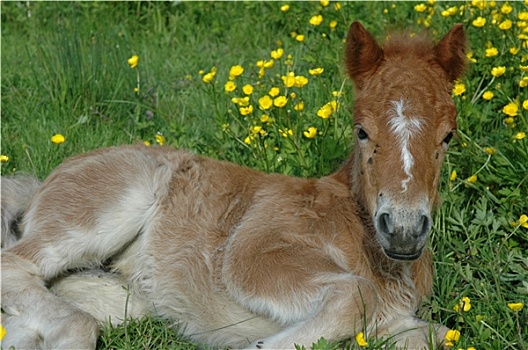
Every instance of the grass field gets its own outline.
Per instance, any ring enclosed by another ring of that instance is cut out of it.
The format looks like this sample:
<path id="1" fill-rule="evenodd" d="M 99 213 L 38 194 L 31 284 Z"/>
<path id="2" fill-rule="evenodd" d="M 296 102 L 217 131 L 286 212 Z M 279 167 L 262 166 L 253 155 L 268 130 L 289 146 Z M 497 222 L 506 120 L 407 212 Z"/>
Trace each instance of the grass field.
<path id="1" fill-rule="evenodd" d="M 425 319 L 439 322 L 462 333 L 453 349 L 524 349 L 528 348 L 528 175 L 528 2 L 326 2 L 114 2 L 2 2 L 1 103 L 1 174 L 31 173 L 43 178 L 68 156 L 107 146 L 148 142 L 188 148 L 198 153 L 264 170 L 299 176 L 322 176 L 336 169 L 351 149 L 351 121 L 352 87 L 344 73 L 342 61 L 343 41 L 351 21 L 358 20 L 380 40 L 387 29 L 410 28 L 417 31 L 426 30 L 437 40 L 455 23 L 464 23 L 470 42 L 470 67 L 466 76 L 454 87 L 453 96 L 459 111 L 459 132 L 448 153 L 442 175 L 441 193 L 444 203 L 435 218 L 431 244 L 435 257 L 435 293 L 419 313 Z M 163 320 L 128 320 L 123 327 L 103 329 L 99 349 L 187 349 L 201 346 L 183 340 Z M 321 341 L 315 348 L 358 348 L 353 336 L 348 342 L 332 344 Z M 369 349 L 383 348 L 383 341 L 368 337 Z M 261 97 L 273 94 L 273 103 Z"/>

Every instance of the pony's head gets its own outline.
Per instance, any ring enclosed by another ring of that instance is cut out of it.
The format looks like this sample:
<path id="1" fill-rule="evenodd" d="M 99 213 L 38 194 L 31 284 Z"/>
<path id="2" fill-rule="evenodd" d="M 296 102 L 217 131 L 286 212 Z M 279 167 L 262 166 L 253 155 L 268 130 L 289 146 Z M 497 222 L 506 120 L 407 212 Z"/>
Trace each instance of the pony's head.
<path id="1" fill-rule="evenodd" d="M 388 257 L 398 260 L 411 260 L 419 258 L 427 241 L 432 224 L 431 213 L 439 201 L 438 188 L 442 162 L 449 143 L 456 131 L 456 110 L 451 97 L 453 82 L 461 76 L 465 67 L 465 34 L 461 25 L 456 25 L 435 45 L 425 37 L 406 34 L 392 35 L 381 47 L 359 22 L 354 22 L 350 27 L 347 39 L 345 57 L 347 70 L 355 85 L 356 97 L 354 112 L 356 143 L 351 181 L 353 190 L 373 220 L 377 240 Z"/>

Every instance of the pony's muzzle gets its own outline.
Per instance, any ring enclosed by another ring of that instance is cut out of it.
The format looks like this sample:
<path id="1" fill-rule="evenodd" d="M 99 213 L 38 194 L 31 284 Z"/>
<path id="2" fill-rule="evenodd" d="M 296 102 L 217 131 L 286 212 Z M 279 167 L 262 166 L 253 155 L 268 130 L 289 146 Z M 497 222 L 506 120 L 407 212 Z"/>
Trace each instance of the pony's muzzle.
<path id="1" fill-rule="evenodd" d="M 393 209 L 391 206 L 383 205 L 378 210 L 374 218 L 374 222 L 377 233 L 378 239 L 386 255 L 390 258 L 397 260 L 413 260 L 420 257 L 426 244 L 431 227 L 431 217 L 428 211 L 422 208 L 414 209 L 400 208 L 402 209 Z"/>

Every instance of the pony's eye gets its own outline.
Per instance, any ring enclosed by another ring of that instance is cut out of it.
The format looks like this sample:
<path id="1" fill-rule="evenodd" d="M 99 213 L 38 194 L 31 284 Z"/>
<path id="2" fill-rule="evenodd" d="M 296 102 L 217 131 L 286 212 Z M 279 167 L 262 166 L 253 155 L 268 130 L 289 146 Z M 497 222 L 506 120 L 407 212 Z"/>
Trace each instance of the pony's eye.
<path id="1" fill-rule="evenodd" d="M 451 140 L 453 136 L 453 132 L 451 132 L 444 138 L 443 143 L 446 145 L 448 145 Z"/>
<path id="2" fill-rule="evenodd" d="M 359 140 L 363 141 L 368 139 L 368 135 L 364 129 L 360 127 L 357 130 L 357 135 Z"/>

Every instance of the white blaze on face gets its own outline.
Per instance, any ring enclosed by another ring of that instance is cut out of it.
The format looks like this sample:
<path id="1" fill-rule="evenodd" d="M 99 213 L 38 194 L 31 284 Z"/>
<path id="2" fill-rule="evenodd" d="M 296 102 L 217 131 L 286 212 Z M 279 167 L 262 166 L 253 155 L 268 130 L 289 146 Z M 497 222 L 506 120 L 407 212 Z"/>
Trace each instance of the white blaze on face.
<path id="1" fill-rule="evenodd" d="M 405 107 L 403 97 L 398 101 L 391 101 L 394 107 L 388 111 L 390 118 L 388 123 L 391 131 L 396 137 L 400 149 L 403 166 L 403 170 L 407 177 L 407 178 L 401 181 L 402 192 L 407 191 L 407 184 L 412 180 L 413 176 L 411 172 L 414 162 L 413 154 L 410 151 L 410 139 L 422 130 L 422 120 L 404 115 Z"/>

